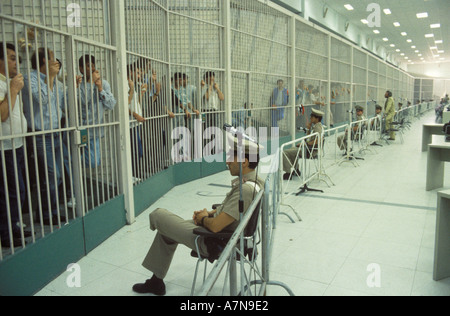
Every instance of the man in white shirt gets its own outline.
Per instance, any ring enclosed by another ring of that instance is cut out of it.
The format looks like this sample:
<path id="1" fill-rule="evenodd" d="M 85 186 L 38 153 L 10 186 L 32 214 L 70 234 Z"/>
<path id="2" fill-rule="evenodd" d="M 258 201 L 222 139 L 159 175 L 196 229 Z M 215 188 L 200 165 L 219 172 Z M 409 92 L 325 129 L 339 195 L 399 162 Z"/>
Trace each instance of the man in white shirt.
<path id="1" fill-rule="evenodd" d="M 18 57 L 14 46 L 10 44 L 6 44 L 0 43 L 0 105 L 1 119 L 0 138 L 9 137 L 0 141 L 0 235 L 2 246 L 5 247 L 16 244 L 16 246 L 20 246 L 20 215 L 25 199 L 25 186 L 23 174 L 24 158 L 24 138 L 19 136 L 25 134 L 27 130 L 27 121 L 23 113 L 23 107 L 19 95 L 24 86 L 24 79 L 22 75 L 18 73 Z M 8 221 L 8 204 L 10 215 L 10 224 Z M 12 235 L 13 240 L 9 239 Z"/>

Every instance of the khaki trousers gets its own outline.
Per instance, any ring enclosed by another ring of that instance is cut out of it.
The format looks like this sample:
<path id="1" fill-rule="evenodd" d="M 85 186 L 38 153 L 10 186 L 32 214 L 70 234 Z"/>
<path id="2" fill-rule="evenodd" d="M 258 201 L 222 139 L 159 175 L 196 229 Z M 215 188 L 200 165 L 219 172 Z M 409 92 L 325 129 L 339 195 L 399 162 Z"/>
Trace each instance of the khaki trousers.
<path id="1" fill-rule="evenodd" d="M 386 122 L 386 130 L 390 130 L 392 127 L 393 118 L 389 119 L 387 117 Z M 395 139 L 396 137 L 396 133 L 392 131 L 390 133 L 390 139 Z"/>
<path id="2" fill-rule="evenodd" d="M 301 158 L 302 154 L 301 150 L 299 153 L 299 148 L 291 148 L 293 149 L 288 149 L 283 152 L 283 171 L 286 173 L 290 174 L 297 157 Z"/>
<path id="3" fill-rule="evenodd" d="M 154 273 L 155 276 L 161 279 L 165 279 L 175 252 L 179 244 L 183 244 L 189 248 L 196 251 L 195 241 L 197 237 L 192 231 L 197 227 L 192 220 L 185 220 L 178 216 L 164 209 L 158 209 L 150 214 L 150 229 L 158 232 L 149 251 L 142 264 L 147 269 Z M 202 257 L 208 256 L 207 248 L 202 238 L 199 238 L 199 247 Z"/>

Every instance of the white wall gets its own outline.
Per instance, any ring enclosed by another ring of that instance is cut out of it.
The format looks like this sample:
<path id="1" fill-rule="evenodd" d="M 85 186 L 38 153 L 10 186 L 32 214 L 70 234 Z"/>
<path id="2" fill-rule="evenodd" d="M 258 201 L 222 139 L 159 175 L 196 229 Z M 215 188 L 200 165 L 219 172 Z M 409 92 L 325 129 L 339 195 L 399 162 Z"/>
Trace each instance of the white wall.
<path id="1" fill-rule="evenodd" d="M 408 65 L 407 70 L 410 73 L 428 77 L 437 78 L 441 78 L 450 79 L 450 62 L 444 62 L 442 63 L 432 63 L 414 64 Z"/>

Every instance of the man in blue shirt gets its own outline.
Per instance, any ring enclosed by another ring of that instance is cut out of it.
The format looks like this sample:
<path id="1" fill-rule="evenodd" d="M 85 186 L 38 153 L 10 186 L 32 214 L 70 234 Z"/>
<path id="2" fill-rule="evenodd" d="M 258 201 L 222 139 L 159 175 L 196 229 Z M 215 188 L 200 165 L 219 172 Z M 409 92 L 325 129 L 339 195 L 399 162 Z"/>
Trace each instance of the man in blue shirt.
<path id="1" fill-rule="evenodd" d="M 89 129 L 89 144 L 84 156 L 86 166 L 93 168 L 101 165 L 100 139 L 104 136 L 104 131 L 102 127 L 93 127 L 93 125 L 103 124 L 105 111 L 115 110 L 114 109 L 117 102 L 112 93 L 110 84 L 101 78 L 100 72 L 96 69 L 96 65 L 95 57 L 91 55 L 85 55 L 79 59 L 79 70 L 83 77 L 79 86 L 78 93 L 82 117 L 82 125 Z"/>
<path id="2" fill-rule="evenodd" d="M 278 121 L 284 120 L 284 107 L 288 106 L 289 100 L 289 94 L 288 89 L 284 87 L 284 81 L 280 79 L 277 82 L 277 87 L 273 89 L 271 100 L 271 107 L 275 108 L 272 112 L 272 127 L 278 127 Z"/>
<path id="3" fill-rule="evenodd" d="M 63 84 L 57 80 L 57 76 L 60 70 L 61 64 L 56 59 L 52 50 L 40 48 L 31 57 L 32 70 L 29 76 L 24 77 L 25 88 L 23 90 L 23 98 L 24 112 L 28 122 L 29 131 L 39 133 L 34 139 L 34 148 L 29 151 L 34 152 L 38 161 L 38 171 L 39 175 L 43 218 L 45 224 L 56 224 L 60 218 L 58 218 L 59 201 L 59 192 L 58 188 L 62 183 L 62 178 L 64 170 L 63 163 L 68 171 L 69 169 L 67 148 L 63 142 L 61 133 L 53 131 L 61 128 L 61 119 L 66 108 L 65 103 L 65 90 Z"/>

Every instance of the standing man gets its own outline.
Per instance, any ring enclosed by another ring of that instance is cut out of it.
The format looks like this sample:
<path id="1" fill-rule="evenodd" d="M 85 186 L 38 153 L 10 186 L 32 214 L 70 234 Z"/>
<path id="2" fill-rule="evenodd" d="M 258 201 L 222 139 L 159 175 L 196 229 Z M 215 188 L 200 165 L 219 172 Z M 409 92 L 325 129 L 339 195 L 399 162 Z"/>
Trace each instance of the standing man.
<path id="1" fill-rule="evenodd" d="M 284 119 L 284 107 L 288 106 L 289 100 L 289 94 L 288 89 L 284 87 L 284 81 L 280 79 L 277 82 L 277 87 L 273 91 L 272 96 L 270 101 L 273 108 L 272 113 L 272 127 L 278 127 L 278 121 Z"/>
<path id="2" fill-rule="evenodd" d="M 25 87 L 23 90 L 23 96 L 24 112 L 28 122 L 30 131 L 35 132 L 43 132 L 42 135 L 35 136 L 36 151 L 38 160 L 41 197 L 42 201 L 42 208 L 44 224 L 58 223 L 59 206 L 57 202 L 59 197 L 59 192 L 58 188 L 62 183 L 62 179 L 65 165 L 68 174 L 70 170 L 68 162 L 68 151 L 63 141 L 62 143 L 60 133 L 52 131 L 61 129 L 61 121 L 65 108 L 65 89 L 62 83 L 57 80 L 57 76 L 60 70 L 61 64 L 55 60 L 54 52 L 49 49 L 44 48 L 40 48 L 32 55 L 31 60 L 32 70 L 29 77 L 24 77 Z"/>
<path id="3" fill-rule="evenodd" d="M 388 91 L 386 91 L 385 96 L 386 100 L 385 107 L 386 130 L 386 131 L 390 131 L 390 138 L 387 140 L 395 140 L 396 136 L 395 132 L 391 131 L 392 125 L 395 115 L 395 107 L 394 100 L 392 96 L 392 92 Z"/>
<path id="4" fill-rule="evenodd" d="M 79 95 L 82 117 L 82 122 L 83 126 L 88 127 L 104 123 L 104 115 L 105 111 L 112 111 L 115 107 L 116 101 L 111 91 L 110 85 L 107 81 L 102 79 L 100 73 L 95 67 L 96 62 L 94 56 L 86 55 L 79 59 L 79 71 L 83 76 L 79 85 Z M 101 165 L 100 139 L 104 136 L 104 132 L 103 128 L 93 128 L 89 130 L 89 145 L 85 155 L 85 165 L 91 168 L 94 168 Z"/>
<path id="5" fill-rule="evenodd" d="M 210 113 L 212 112 L 216 112 L 220 110 L 220 102 L 225 100 L 225 97 L 220 88 L 218 84 L 215 80 L 215 73 L 209 70 L 204 76 L 204 81 L 201 82 L 203 97 L 203 111 L 211 114 L 207 114 L 207 127 L 218 127 L 218 113 Z"/>
<path id="6" fill-rule="evenodd" d="M 20 215 L 25 199 L 25 186 L 23 173 L 24 159 L 24 138 L 15 138 L 15 135 L 25 134 L 27 131 L 27 121 L 23 114 L 23 110 L 19 95 L 24 86 L 24 79 L 22 75 L 18 73 L 18 60 L 15 47 L 11 44 L 6 44 L 6 56 L 4 49 L 4 43 L 0 43 L 0 92 L 1 132 L 0 136 L 11 136 L 11 139 L 0 141 L 0 238 L 3 246 L 9 247 L 11 241 L 8 227 L 9 227 L 7 212 L 8 212 L 8 199 L 12 230 L 13 244 L 17 246 L 21 243 L 20 239 L 21 235 L 20 230 Z M 17 178 L 15 173 L 17 167 Z M 16 160 L 14 160 L 14 150 Z M 4 177 L 4 172 L 6 175 L 6 180 Z M 16 182 L 18 185 L 18 192 Z"/>

